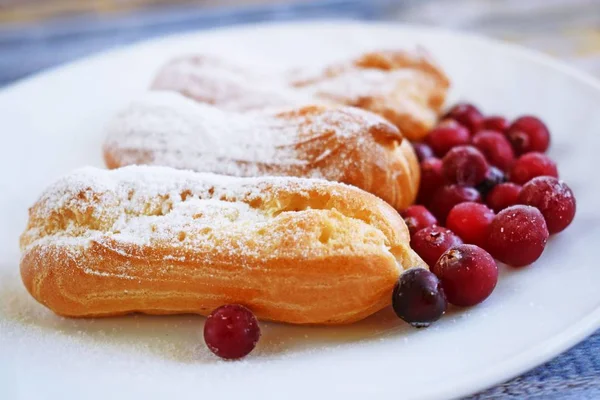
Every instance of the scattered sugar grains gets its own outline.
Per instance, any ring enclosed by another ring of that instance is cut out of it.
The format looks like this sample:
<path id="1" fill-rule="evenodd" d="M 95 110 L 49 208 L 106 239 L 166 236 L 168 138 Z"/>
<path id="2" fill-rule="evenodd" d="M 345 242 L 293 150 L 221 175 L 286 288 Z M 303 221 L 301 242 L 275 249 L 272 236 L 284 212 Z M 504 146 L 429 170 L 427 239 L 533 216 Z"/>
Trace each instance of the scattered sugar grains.
<path id="1" fill-rule="evenodd" d="M 160 374 L 164 368 L 181 368 L 182 372 L 203 373 L 205 366 L 225 368 L 224 372 L 233 368 L 255 368 L 262 360 L 304 358 L 308 354 L 334 354 L 351 346 L 366 346 L 369 341 L 364 339 L 379 340 L 380 336 L 373 337 L 371 329 L 359 323 L 353 326 L 312 330 L 309 336 L 305 328 L 263 322 L 263 336 L 253 354 L 243 361 L 232 364 L 218 359 L 207 349 L 202 340 L 203 317 L 186 315 L 164 317 L 160 316 L 134 315 L 101 319 L 70 319 L 57 316 L 33 300 L 23 287 L 16 268 L 9 273 L 0 274 L 0 347 L 5 342 L 10 344 L 10 351 L 25 357 L 40 357 L 44 360 L 62 360 L 64 364 L 58 367 L 68 369 L 87 368 L 91 365 L 104 365 L 124 371 L 124 376 L 131 377 L 135 370 L 150 375 Z M 144 366 L 140 369 L 140 360 Z"/>
<path id="2" fill-rule="evenodd" d="M 88 319 L 82 320 L 59 317 L 33 300 L 25 290 L 17 273 L 9 272 L 0 276 L 0 347 L 6 343 L 11 346 L 10 351 L 25 355 L 32 351 L 44 359 L 65 360 L 72 366 L 89 364 L 89 360 L 100 359 L 127 366 L 134 367 L 140 356 L 182 362 L 194 362 L 209 358 L 209 351 L 200 348 L 199 329 L 203 320 L 200 316 L 183 324 L 184 317 L 163 318 L 144 316 L 142 318 L 126 317 L 103 319 Z M 174 331 L 174 325 L 185 325 Z M 81 354 L 87 355 L 82 359 Z"/>

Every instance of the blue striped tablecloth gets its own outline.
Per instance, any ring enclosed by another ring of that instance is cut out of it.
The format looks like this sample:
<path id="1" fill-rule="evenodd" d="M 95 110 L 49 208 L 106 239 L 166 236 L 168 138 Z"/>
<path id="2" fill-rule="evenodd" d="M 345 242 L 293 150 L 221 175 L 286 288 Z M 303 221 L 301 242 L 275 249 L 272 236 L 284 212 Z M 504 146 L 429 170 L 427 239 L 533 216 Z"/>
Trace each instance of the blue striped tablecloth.
<path id="1" fill-rule="evenodd" d="M 140 11 L 112 17 L 88 15 L 20 26 L 8 25 L 4 26 L 0 25 L 0 86 L 43 69 L 100 51 L 115 47 L 169 34 L 221 26 L 262 21 L 279 21 L 303 19 L 327 19 L 336 18 L 373 20 L 383 17 L 384 6 L 390 0 L 370 0 L 364 1 L 348 0 L 302 1 L 295 3 L 278 3 L 266 6 L 203 9 L 189 5 L 180 5 L 158 10 Z"/>
<path id="2" fill-rule="evenodd" d="M 393 17 L 401 20 L 405 7 L 410 8 L 409 13 L 414 13 L 414 0 L 394 4 L 391 0 L 331 0 L 282 5 L 253 7 L 231 10 L 218 10 L 204 11 L 188 6 L 181 6 L 158 12 L 139 12 L 125 16 L 108 19 L 95 17 L 81 17 L 71 20 L 49 22 L 27 26 L 0 26 L 0 85 L 8 83 L 37 71 L 112 47 L 167 34 L 217 26 L 258 21 L 326 18 L 379 19 Z M 600 399 L 600 330 L 588 339 L 549 362 L 519 377 L 470 397 L 472 399 Z M 484 2 L 489 0 L 466 0 L 462 2 Z M 428 8 L 433 1 L 429 0 Z"/>

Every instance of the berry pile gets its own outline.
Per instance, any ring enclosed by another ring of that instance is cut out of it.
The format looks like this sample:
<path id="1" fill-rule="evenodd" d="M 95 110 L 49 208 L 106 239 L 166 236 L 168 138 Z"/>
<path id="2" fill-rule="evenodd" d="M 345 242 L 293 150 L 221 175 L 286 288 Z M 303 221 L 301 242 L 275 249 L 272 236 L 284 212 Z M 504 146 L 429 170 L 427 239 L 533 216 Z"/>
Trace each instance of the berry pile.
<path id="1" fill-rule="evenodd" d="M 513 267 L 523 267 L 536 261 L 544 251 L 549 235 L 561 232 L 573 221 L 576 208 L 576 201 L 570 188 L 560 179 L 556 163 L 544 153 L 550 146 L 550 132 L 541 120 L 532 116 L 522 116 L 511 123 L 502 116 L 485 116 L 472 104 L 458 104 L 451 108 L 441 121 L 422 142 L 414 144 L 420 163 L 422 177 L 417 204 L 401 212 L 410 231 L 412 247 L 430 267 L 430 272 L 423 269 L 412 269 L 402 274 L 395 288 L 392 299 L 394 310 L 399 317 L 417 327 L 427 326 L 441 317 L 449 303 L 461 307 L 473 306 L 485 300 L 495 288 L 498 277 L 498 268 L 494 259 Z"/>
<path id="2" fill-rule="evenodd" d="M 413 143 L 420 164 L 422 180 L 416 204 L 400 212 L 410 232 L 412 247 L 431 269 L 413 268 L 403 273 L 396 284 L 392 296 L 393 309 L 400 318 L 416 327 L 426 327 L 441 318 L 449 304 L 461 307 L 473 306 L 482 302 L 492 293 L 498 281 L 498 267 L 494 258 L 513 267 L 523 267 L 536 261 L 544 251 L 549 235 L 561 232 L 572 222 L 577 207 L 571 188 L 558 179 L 557 164 L 544 154 L 550 143 L 549 131 L 543 122 L 532 116 L 521 117 L 510 123 L 502 116 L 485 116 L 472 104 L 460 104 L 453 107 L 421 143 Z M 238 359 L 253 351 L 260 337 L 260 329 L 253 313 L 243 306 L 234 304 L 219 307 L 207 318 L 204 329 L 204 338 L 209 350 L 223 359 Z"/>

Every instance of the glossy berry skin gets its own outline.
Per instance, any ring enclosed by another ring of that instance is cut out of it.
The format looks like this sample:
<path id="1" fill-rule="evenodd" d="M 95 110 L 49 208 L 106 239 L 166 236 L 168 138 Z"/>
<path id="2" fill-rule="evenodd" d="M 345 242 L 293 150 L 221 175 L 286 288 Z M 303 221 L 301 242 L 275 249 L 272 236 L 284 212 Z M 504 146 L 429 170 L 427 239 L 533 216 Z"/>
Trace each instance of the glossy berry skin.
<path id="1" fill-rule="evenodd" d="M 490 164 L 497 167 L 505 172 L 510 170 L 515 160 L 514 152 L 510 143 L 503 134 L 495 131 L 486 130 L 482 130 L 475 135 L 472 140 L 472 144 L 483 153 L 487 160 Z"/>
<path id="2" fill-rule="evenodd" d="M 435 225 L 438 223 L 436 218 L 424 206 L 420 205 L 413 205 L 404 210 L 400 213 L 404 220 L 409 230 L 411 237 L 418 231 L 427 227 Z"/>
<path id="3" fill-rule="evenodd" d="M 513 267 L 521 267 L 532 263 L 540 257 L 548 240 L 549 234 L 543 215 L 537 208 L 525 205 L 514 205 L 499 212 L 491 223 L 486 248 L 496 259 Z"/>
<path id="4" fill-rule="evenodd" d="M 497 185 L 490 191 L 486 197 L 486 203 L 491 209 L 497 213 L 506 208 L 519 203 L 519 195 L 521 191 L 521 186 L 510 182 Z"/>
<path id="5" fill-rule="evenodd" d="M 427 159 L 435 157 L 434 153 L 430 146 L 425 143 L 417 142 L 413 143 L 412 144 L 418 159 L 420 163 L 421 162 Z"/>
<path id="6" fill-rule="evenodd" d="M 564 182 L 552 177 L 541 176 L 533 179 L 524 185 L 519 197 L 519 202 L 528 205 L 535 207 L 542 213 L 546 222 L 549 233 L 554 234 L 562 231 L 573 221 L 576 210 L 576 201 L 571 189 Z"/>
<path id="7" fill-rule="evenodd" d="M 445 313 L 447 306 L 447 302 L 444 292 L 441 287 L 439 279 L 431 272 L 423 268 L 414 268 L 406 271 L 401 275 L 393 290 L 392 299 L 392 303 L 393 309 L 397 316 L 414 327 L 420 328 L 425 327 L 436 321 Z"/>
<path id="8" fill-rule="evenodd" d="M 466 103 L 459 103 L 454 106 L 449 110 L 445 116 L 445 118 L 449 118 L 454 120 L 464 126 L 473 134 L 478 131 L 481 127 L 484 119 L 481 113 L 474 105 Z"/>
<path id="9" fill-rule="evenodd" d="M 481 197 L 478 191 L 471 187 L 456 185 L 451 185 L 447 186 L 444 186 L 436 191 L 429 205 L 428 209 L 435 215 L 439 222 L 445 225 L 447 215 L 455 205 L 464 202 L 481 202 Z"/>
<path id="10" fill-rule="evenodd" d="M 493 211 L 483 204 L 471 202 L 466 202 L 458 204 L 452 208 L 447 218 L 446 227 L 454 232 L 461 238 L 464 243 L 474 244 L 483 247 L 485 246 L 490 225 L 495 215 Z"/>
<path id="11" fill-rule="evenodd" d="M 503 133 L 508 129 L 510 124 L 506 118 L 501 116 L 491 116 L 484 118 L 481 129 L 482 130 L 488 130 Z"/>
<path id="12" fill-rule="evenodd" d="M 558 172 L 556 163 L 547 156 L 541 153 L 535 152 L 525 154 L 518 158 L 513 167 L 510 174 L 510 180 L 515 183 L 522 185 L 534 178 L 538 176 L 547 176 L 558 177 Z"/>
<path id="13" fill-rule="evenodd" d="M 506 132 L 507 138 L 511 144 L 517 156 L 520 155 L 531 152 L 545 152 L 548 148 L 550 144 L 550 134 L 548 129 L 544 123 L 539 119 L 533 116 L 522 116 L 513 122 Z"/>
<path id="14" fill-rule="evenodd" d="M 252 351 L 256 345 L 260 337 L 260 329 L 256 318 L 250 310 L 243 306 L 235 304 L 221 306 L 214 310 L 207 318 L 204 327 L 204 339 L 208 348 L 216 355 L 225 359 L 236 359 L 244 357 Z"/>
<path id="15" fill-rule="evenodd" d="M 505 174 L 499 169 L 495 167 L 491 166 L 485 176 L 484 180 L 477 185 L 476 188 L 479 192 L 484 199 L 492 189 L 497 185 L 506 182 L 507 179 Z"/>
<path id="16" fill-rule="evenodd" d="M 449 183 L 470 186 L 475 186 L 484 179 L 489 167 L 487 162 L 483 154 L 473 146 L 458 146 L 451 149 L 444 157 L 442 161 L 442 173 L 445 179 Z"/>
<path id="17" fill-rule="evenodd" d="M 427 204 L 433 196 L 436 191 L 445 183 L 442 174 L 442 160 L 435 158 L 430 158 L 420 163 L 421 175 L 421 180 L 419 188 L 418 203 Z"/>
<path id="18" fill-rule="evenodd" d="M 456 306 L 465 307 L 473 306 L 482 302 L 493 292 L 498 280 L 498 268 L 492 256 L 478 246 L 467 244 L 463 244 L 450 249 L 443 254 L 433 268 L 432 271 L 440 280 L 448 301 Z"/>
<path id="19" fill-rule="evenodd" d="M 418 231 L 413 237 L 411 241 L 411 246 L 413 249 L 430 267 L 434 265 L 440 256 L 448 249 L 464 242 L 453 232 L 443 227 L 435 226 L 431 226 Z"/>
<path id="20" fill-rule="evenodd" d="M 453 147 L 460 145 L 468 144 L 470 141 L 470 134 L 468 129 L 454 121 L 445 121 L 432 130 L 425 139 L 426 143 L 430 146 L 433 151 L 438 157 L 442 157 Z"/>

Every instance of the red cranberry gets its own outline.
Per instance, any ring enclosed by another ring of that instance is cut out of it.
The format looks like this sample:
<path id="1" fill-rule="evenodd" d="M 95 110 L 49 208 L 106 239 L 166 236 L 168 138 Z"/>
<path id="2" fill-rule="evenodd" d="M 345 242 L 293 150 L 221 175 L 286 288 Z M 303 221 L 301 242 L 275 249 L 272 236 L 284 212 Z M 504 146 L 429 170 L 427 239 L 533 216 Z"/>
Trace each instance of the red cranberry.
<path id="1" fill-rule="evenodd" d="M 549 130 L 543 122 L 534 116 L 522 116 L 514 121 L 508 129 L 506 133 L 508 139 L 511 143 L 514 150 L 517 155 L 524 154 L 530 152 L 544 152 L 548 149 L 550 142 L 550 137 Z"/>
<path id="2" fill-rule="evenodd" d="M 457 204 L 470 201 L 473 202 L 481 202 L 481 197 L 479 193 L 476 189 L 469 187 L 457 185 L 451 185 L 449 186 L 444 186 L 437 190 L 433 196 L 428 208 L 436 217 L 440 223 L 445 224 L 446 218 L 451 209 Z"/>
<path id="3" fill-rule="evenodd" d="M 420 205 L 413 205 L 404 210 L 400 213 L 404 220 L 409 230 L 411 237 L 417 232 L 422 229 L 437 224 L 437 220 L 424 206 Z"/>
<path id="4" fill-rule="evenodd" d="M 443 185 L 444 181 L 442 174 L 442 160 L 435 158 L 431 158 L 420 162 L 421 178 L 418 197 L 418 202 L 425 204 L 429 202 L 435 192 Z"/>
<path id="5" fill-rule="evenodd" d="M 489 168 L 483 181 L 476 186 L 477 191 L 478 190 L 482 197 L 486 197 L 491 190 L 497 185 L 503 183 L 507 181 L 505 174 L 501 170 L 493 166 Z"/>
<path id="6" fill-rule="evenodd" d="M 455 247 L 445 252 L 436 263 L 432 270 L 440 280 L 448 301 L 457 306 L 466 307 L 478 304 L 485 300 L 492 292 L 497 284 L 498 276 L 498 268 L 493 258 L 486 251 L 475 245 L 464 244 Z"/>
<path id="7" fill-rule="evenodd" d="M 533 152 L 522 155 L 515 163 L 511 171 L 510 177 L 511 181 L 521 185 L 538 176 L 547 176 L 558 177 L 558 172 L 556 163 L 544 154 L 536 152 Z"/>
<path id="8" fill-rule="evenodd" d="M 483 154 L 473 146 L 458 146 L 451 149 L 444 157 L 442 161 L 442 172 L 446 180 L 450 183 L 455 183 L 468 186 L 474 186 L 483 181 L 488 170 L 488 164 Z"/>
<path id="9" fill-rule="evenodd" d="M 521 186 L 513 183 L 501 183 L 493 188 L 486 197 L 486 202 L 489 207 L 497 213 L 498 212 L 510 206 L 518 204 L 518 200 L 521 190 Z"/>
<path id="10" fill-rule="evenodd" d="M 508 171 L 516 159 L 511 145 L 503 134 L 494 131 L 484 130 L 477 133 L 473 138 L 472 143 L 477 148 L 483 153 L 491 165 L 495 166 L 504 171 Z"/>
<path id="11" fill-rule="evenodd" d="M 252 312 L 244 306 L 233 304 L 219 307 L 210 314 L 206 320 L 204 327 L 204 339 L 209 349 L 216 355 L 225 359 L 235 359 L 244 357 L 252 351 L 256 345 L 260 337 L 260 329 L 256 318 Z"/>
<path id="12" fill-rule="evenodd" d="M 453 121 L 451 122 L 445 122 L 439 125 L 429 133 L 425 140 L 427 143 L 438 157 L 442 157 L 452 148 L 459 145 L 468 144 L 470 140 L 470 135 L 468 129 Z"/>
<path id="13" fill-rule="evenodd" d="M 478 131 L 481 127 L 483 122 L 483 116 L 477 108 L 471 104 L 463 103 L 459 103 L 452 107 L 444 117 L 449 118 L 455 120 L 468 129 L 473 134 Z"/>
<path id="14" fill-rule="evenodd" d="M 536 207 L 543 215 L 547 225 L 550 234 L 554 234 L 562 231 L 571 223 L 574 218 L 576 209 L 576 201 L 571 189 L 564 182 L 553 177 L 542 176 L 533 179 L 524 185 L 519 197 L 519 202 L 525 204 Z"/>
<path id="15" fill-rule="evenodd" d="M 406 271 L 401 275 L 393 290 L 392 299 L 392 303 L 393 309 L 397 316 L 414 327 L 420 328 L 428 326 L 439 319 L 445 312 L 447 307 L 447 303 L 445 295 L 441 287 L 439 279 L 431 272 L 423 268 L 414 268 Z"/>
<path id="16" fill-rule="evenodd" d="M 412 143 L 412 145 L 418 158 L 419 162 L 421 162 L 427 159 L 435 157 L 433 151 L 430 146 L 424 143 L 417 142 L 419 143 Z"/>
<path id="17" fill-rule="evenodd" d="M 411 242 L 412 249 L 430 266 L 433 266 L 440 256 L 449 248 L 464 242 L 453 232 L 443 227 L 435 226 L 431 226 L 418 231 L 414 236 Z"/>
<path id="18" fill-rule="evenodd" d="M 474 244 L 482 247 L 485 246 L 489 227 L 495 215 L 493 211 L 483 204 L 471 202 L 464 202 L 453 207 L 448 216 L 446 226 L 460 237 L 466 243 Z"/>
<path id="19" fill-rule="evenodd" d="M 491 254 L 500 261 L 514 267 L 521 267 L 532 263 L 540 257 L 545 247 L 549 234 L 544 218 L 540 211 L 534 207 L 523 205 L 516 205 L 507 208 L 499 212 L 492 222 L 489 233 L 487 247 Z"/>
<path id="20" fill-rule="evenodd" d="M 482 125 L 482 130 L 489 130 L 498 132 L 503 133 L 507 130 L 509 126 L 509 122 L 505 117 L 499 116 L 491 116 L 484 118 Z"/>

